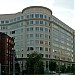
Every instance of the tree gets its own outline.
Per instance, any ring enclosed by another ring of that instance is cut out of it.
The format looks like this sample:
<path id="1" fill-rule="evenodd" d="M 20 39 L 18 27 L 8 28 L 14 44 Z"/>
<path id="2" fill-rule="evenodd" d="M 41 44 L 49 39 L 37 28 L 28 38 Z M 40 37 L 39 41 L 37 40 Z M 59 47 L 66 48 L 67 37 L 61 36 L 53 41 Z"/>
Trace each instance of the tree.
<path id="1" fill-rule="evenodd" d="M 34 52 L 31 54 L 29 54 L 26 65 L 26 68 L 27 74 L 40 74 L 44 71 L 41 72 L 41 68 L 43 71 L 43 62 L 39 60 L 42 58 L 41 54 Z"/>
<path id="2" fill-rule="evenodd" d="M 56 70 L 56 66 L 57 66 L 56 62 L 52 61 L 50 61 L 49 64 L 49 68 L 51 71 L 55 71 Z"/>
<path id="3" fill-rule="evenodd" d="M 20 67 L 19 63 L 16 63 L 15 66 L 15 75 L 19 75 L 20 71 Z"/>

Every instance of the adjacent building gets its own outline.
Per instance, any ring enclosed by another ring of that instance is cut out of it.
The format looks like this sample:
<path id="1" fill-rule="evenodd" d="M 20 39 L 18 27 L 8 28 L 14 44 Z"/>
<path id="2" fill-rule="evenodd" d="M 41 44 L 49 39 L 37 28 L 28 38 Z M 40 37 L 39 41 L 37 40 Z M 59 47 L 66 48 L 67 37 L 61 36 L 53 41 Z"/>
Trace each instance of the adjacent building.
<path id="1" fill-rule="evenodd" d="M 50 63 L 49 62 L 48 60 L 50 59 L 54 59 L 59 60 L 71 62 L 75 61 L 73 58 L 74 54 L 73 56 L 74 44 L 74 30 L 70 27 L 54 16 L 52 15 L 52 11 L 48 8 L 40 6 L 30 6 L 32 7 L 28 7 L 22 10 L 22 12 L 20 12 L 13 14 L 1 14 L 0 17 L 0 31 L 9 35 L 14 38 L 15 45 L 14 49 L 15 47 L 17 58 L 23 59 L 21 58 L 27 58 L 28 54 L 33 52 L 35 51 L 42 54 L 42 56 L 45 60 L 44 61 L 45 66 L 45 70 L 47 69 L 46 64 Z M 22 61 L 18 62 L 23 65 L 24 62 Z"/>
<path id="2" fill-rule="evenodd" d="M 5 34 L 0 32 L 0 56 L 1 70 L 1 75 L 6 75 L 14 73 L 13 72 L 13 57 L 12 50 L 14 47 L 14 42 L 13 38 L 12 38 Z"/>

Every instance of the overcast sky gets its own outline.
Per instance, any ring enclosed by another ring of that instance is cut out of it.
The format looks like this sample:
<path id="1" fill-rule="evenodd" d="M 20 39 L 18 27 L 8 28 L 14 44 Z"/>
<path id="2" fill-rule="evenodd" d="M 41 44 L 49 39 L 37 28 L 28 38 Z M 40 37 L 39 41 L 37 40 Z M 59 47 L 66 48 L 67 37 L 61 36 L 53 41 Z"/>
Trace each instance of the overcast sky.
<path id="1" fill-rule="evenodd" d="M 21 11 L 25 8 L 31 6 L 43 6 L 47 7 L 52 10 L 54 16 L 55 16 L 65 23 L 72 28 L 75 29 L 75 25 L 74 22 L 75 24 L 74 19 L 74 15 L 75 17 L 74 12 L 75 12 L 74 9 L 74 0 L 0 0 L 0 14 L 7 14 L 16 13 Z"/>

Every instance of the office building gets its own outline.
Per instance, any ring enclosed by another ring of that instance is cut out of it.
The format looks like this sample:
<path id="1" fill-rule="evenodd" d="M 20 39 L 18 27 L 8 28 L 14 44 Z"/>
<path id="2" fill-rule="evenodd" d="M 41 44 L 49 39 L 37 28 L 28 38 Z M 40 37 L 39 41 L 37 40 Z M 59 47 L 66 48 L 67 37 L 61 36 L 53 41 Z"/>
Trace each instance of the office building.
<path id="1" fill-rule="evenodd" d="M 74 30 L 70 27 L 54 16 L 52 15 L 52 11 L 48 8 L 40 6 L 30 6 L 32 7 L 28 7 L 22 10 L 22 12 L 20 12 L 13 14 L 1 14 L 0 17 L 0 31 L 9 35 L 14 38 L 15 45 L 14 49 L 15 47 L 17 58 L 27 58 L 28 54 L 33 52 L 35 51 L 42 54 L 42 57 L 45 58 L 44 63 L 45 64 L 47 64 L 49 59 L 53 59 L 65 61 L 71 62 L 75 61 L 73 59 L 74 40 Z M 23 62 L 21 61 L 18 63 L 23 64 Z M 45 66 L 45 70 L 47 69 Z"/>
<path id="2" fill-rule="evenodd" d="M 13 72 L 13 57 L 12 50 L 14 47 L 14 42 L 13 38 L 12 38 L 5 34 L 0 32 L 0 60 L 1 66 L 0 64 L 1 68 L 0 67 L 1 71 L 0 69 L 1 73 L 0 71 L 1 75 L 6 75 L 14 73 Z"/>

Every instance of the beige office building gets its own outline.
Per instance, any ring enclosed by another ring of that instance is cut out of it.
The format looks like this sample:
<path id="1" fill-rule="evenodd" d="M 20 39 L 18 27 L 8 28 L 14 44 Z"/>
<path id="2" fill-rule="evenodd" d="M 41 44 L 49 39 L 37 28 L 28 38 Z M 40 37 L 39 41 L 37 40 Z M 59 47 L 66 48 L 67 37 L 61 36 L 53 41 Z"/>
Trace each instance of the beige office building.
<path id="1" fill-rule="evenodd" d="M 50 59 L 54 59 L 59 60 L 59 59 L 65 61 L 73 62 L 73 57 L 74 59 L 73 55 L 74 43 L 74 30 L 70 27 L 64 23 L 54 16 L 52 15 L 52 11 L 48 8 L 40 6 L 30 6 L 32 7 L 28 7 L 22 10 L 23 11 L 18 13 L 12 14 L 1 14 L 0 17 L 0 32 L 3 32 L 13 37 L 14 37 L 15 45 L 15 47 L 17 58 L 27 58 L 27 56 L 28 54 L 33 52 L 35 51 L 42 54 L 42 57 L 45 58 L 44 63 L 48 63 L 49 58 Z M 21 64 L 25 62 L 20 61 Z M 45 70 L 47 69 L 45 66 Z"/>

